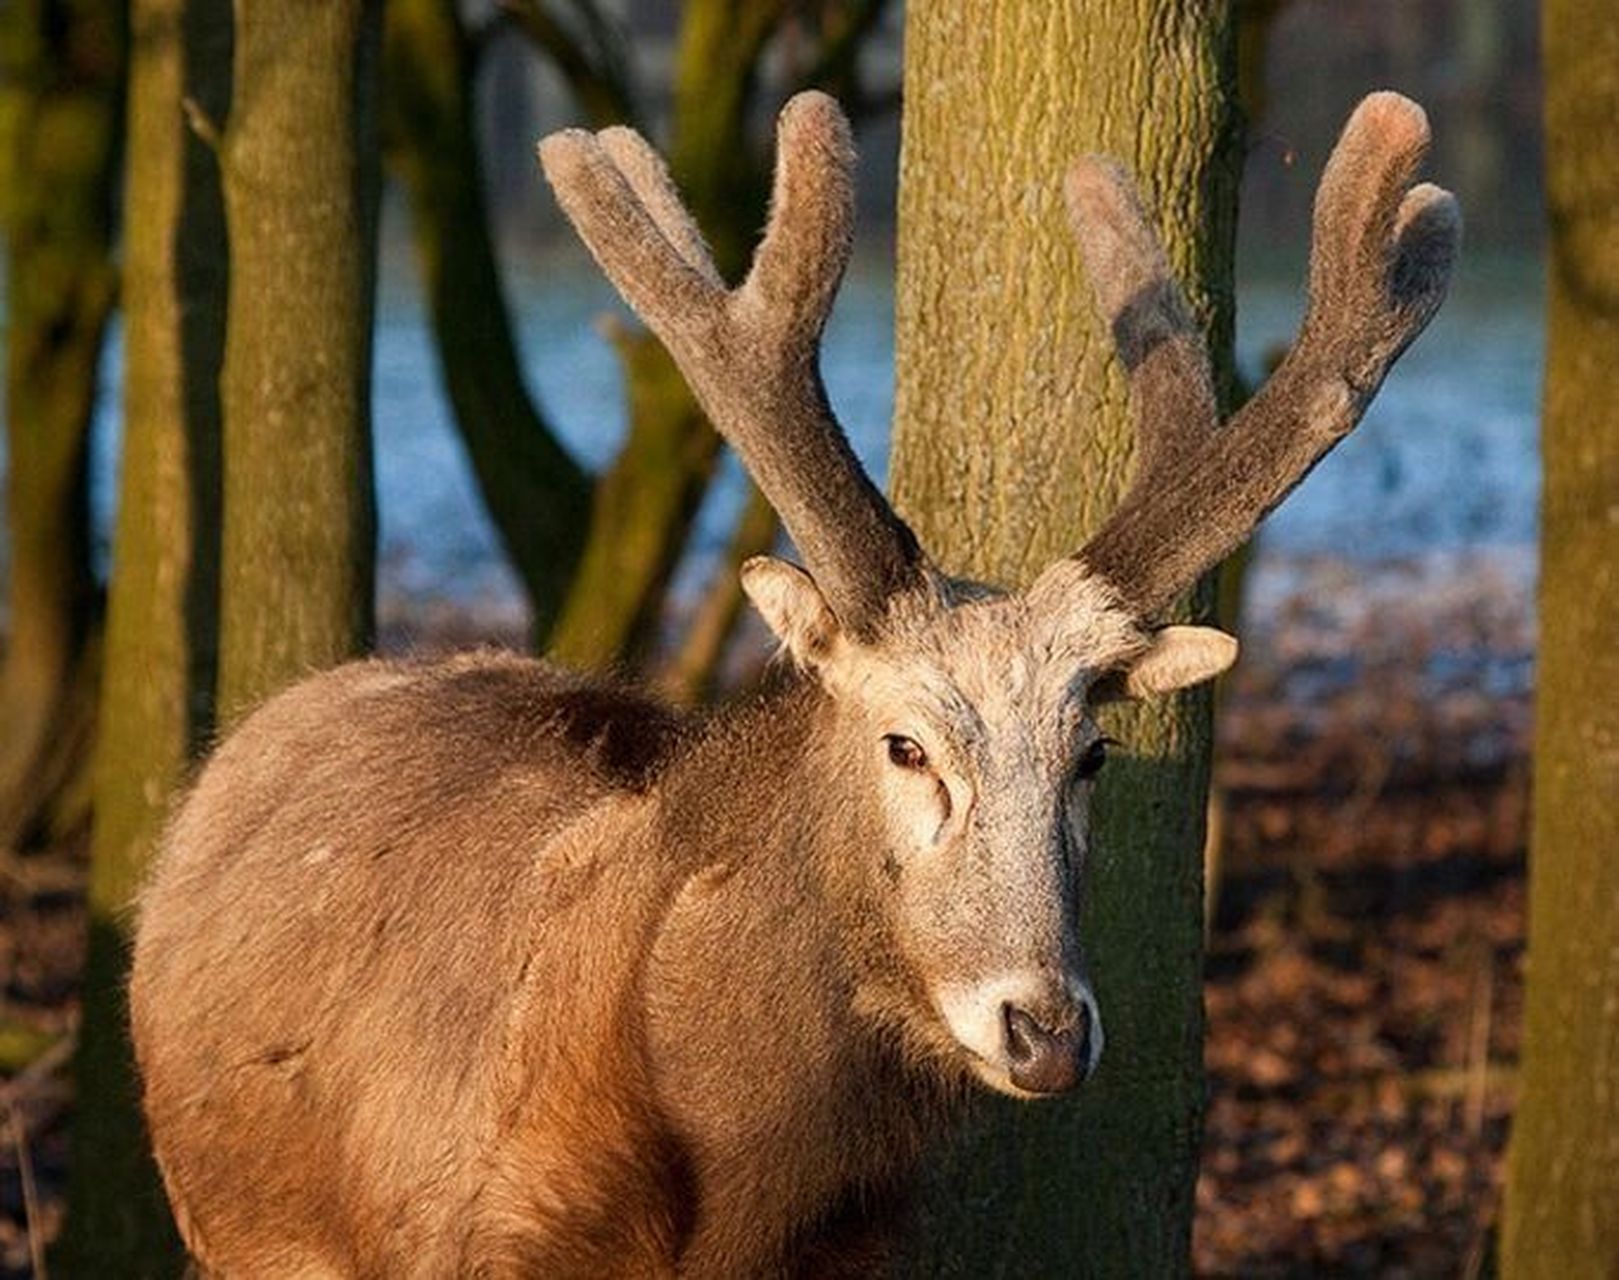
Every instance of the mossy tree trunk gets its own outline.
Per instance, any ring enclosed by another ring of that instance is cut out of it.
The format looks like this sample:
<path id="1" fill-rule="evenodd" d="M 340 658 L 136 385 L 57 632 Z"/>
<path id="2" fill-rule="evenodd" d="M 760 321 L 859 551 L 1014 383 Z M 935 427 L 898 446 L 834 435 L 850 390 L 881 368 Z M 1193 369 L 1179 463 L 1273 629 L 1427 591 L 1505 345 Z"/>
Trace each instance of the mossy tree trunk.
<path id="1" fill-rule="evenodd" d="M 7 456 L 6 513 L 9 535 L 8 633 L 0 683 L 0 849 L 49 839 L 85 812 L 75 785 L 90 739 L 94 707 L 98 590 L 91 564 L 87 464 L 100 354 L 117 287 L 111 249 L 125 50 L 124 0 L 11 0 L 0 12 L 0 172 L 7 257 L 6 372 Z"/>
<path id="2" fill-rule="evenodd" d="M 1547 185 L 1551 238 L 1548 327 L 1542 435 L 1541 577 L 1524 1053 L 1510 1155 L 1500 1273 L 1512 1280 L 1540 1277 L 1576 1280 L 1619 1275 L 1619 935 L 1619 656 L 1610 634 L 1619 609 L 1619 309 L 1619 155 L 1611 137 L 1619 105 L 1619 28 L 1611 11 L 1576 0 L 1548 0 L 1542 11 L 1546 98 Z"/>
<path id="3" fill-rule="evenodd" d="M 898 390 L 892 470 L 896 500 L 927 546 L 951 569 L 1017 585 L 1078 546 L 1109 512 L 1130 474 L 1134 444 L 1124 383 L 1093 307 L 1064 213 L 1060 184 L 1074 156 L 1095 150 L 1120 157 L 1136 174 L 1230 386 L 1231 274 L 1237 169 L 1228 9 L 1217 2 L 1009 5 L 973 3 L 910 6 L 907 15 L 897 314 Z M 927 1195 L 915 1273 L 978 1276 L 1182 1275 L 1187 1271 L 1202 1112 L 1201 863 L 1211 724 L 1206 692 L 1107 716 L 1109 733 L 1127 744 L 1097 790 L 1083 930 L 1108 1036 L 1101 1072 L 1073 1100 L 1033 1105 L 984 1098 L 969 1134 Z"/>
<path id="4" fill-rule="evenodd" d="M 369 410 L 376 248 L 377 151 L 375 95 L 381 26 L 381 0 L 235 0 L 232 113 L 220 144 L 231 280 L 223 374 L 224 503 L 218 706 L 227 723 L 285 684 L 364 650 L 372 633 L 375 524 Z"/>
<path id="5" fill-rule="evenodd" d="M 590 478 L 562 447 L 525 388 L 493 248 L 473 111 L 476 52 L 453 0 L 390 0 L 386 18 L 384 76 L 385 126 L 390 164 L 408 190 L 417 258 L 422 271 L 443 382 L 491 517 L 531 599 L 537 636 L 549 633 L 584 545 L 590 506 Z"/>
<path id="6" fill-rule="evenodd" d="M 125 997 L 131 903 L 156 842 L 171 797 L 211 729 L 219 565 L 219 385 L 225 317 L 226 244 L 216 156 L 188 126 L 182 104 L 188 97 L 213 118 L 223 118 L 229 97 L 230 13 L 222 0 L 133 0 L 124 211 L 125 421 L 118 523 L 114 541 L 95 777 L 95 814 L 89 899 L 91 928 L 79 1047 L 69 1226 L 62 1253 L 72 1275 L 165 1275 L 178 1270 L 179 1245 L 145 1140 L 128 1040 Z"/>

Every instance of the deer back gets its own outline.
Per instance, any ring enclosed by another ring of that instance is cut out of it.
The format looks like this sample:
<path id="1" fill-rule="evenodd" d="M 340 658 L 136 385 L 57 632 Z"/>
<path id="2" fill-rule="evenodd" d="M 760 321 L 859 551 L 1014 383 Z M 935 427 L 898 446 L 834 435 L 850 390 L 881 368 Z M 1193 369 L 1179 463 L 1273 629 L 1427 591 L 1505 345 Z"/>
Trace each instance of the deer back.
<path id="1" fill-rule="evenodd" d="M 132 995 L 134 1029 L 155 1149 L 196 1255 L 265 1274 L 295 1269 L 278 1251 L 295 1241 L 339 1272 L 358 1266 L 373 1243 L 380 1257 L 419 1257 L 423 1275 L 460 1268 L 472 1225 L 463 1218 L 495 1147 L 513 1137 L 515 1115 L 536 1116 L 522 1092 L 537 1078 L 552 1083 L 545 1105 L 562 1123 L 554 1164 L 564 1171 L 588 1148 L 608 1167 L 616 1129 L 629 1131 L 649 1092 L 632 1070 L 639 1059 L 633 987 L 676 869 L 644 838 L 659 770 L 685 730 L 668 710 L 519 659 L 481 656 L 440 665 L 362 664 L 319 676 L 274 700 L 246 721 L 216 753 L 173 823 L 142 905 Z M 554 1170 L 523 1193 L 570 1199 Z"/>

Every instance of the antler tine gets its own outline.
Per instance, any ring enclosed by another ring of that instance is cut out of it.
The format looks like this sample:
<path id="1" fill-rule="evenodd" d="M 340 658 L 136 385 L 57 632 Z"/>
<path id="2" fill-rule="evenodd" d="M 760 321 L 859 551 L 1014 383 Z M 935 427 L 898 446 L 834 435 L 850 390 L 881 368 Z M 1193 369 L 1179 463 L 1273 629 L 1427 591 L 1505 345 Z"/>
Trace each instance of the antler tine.
<path id="1" fill-rule="evenodd" d="M 695 265 L 671 241 L 596 134 L 572 128 L 546 137 L 538 147 L 542 167 L 563 209 L 608 278 L 633 309 L 662 336 L 664 328 L 683 328 L 717 320 L 724 294 L 710 263 L 707 271 Z M 663 184 L 649 178 L 641 165 L 630 168 L 652 190 Z"/>
<path id="2" fill-rule="evenodd" d="M 717 288 L 723 288 L 723 283 L 701 231 L 677 195 L 662 157 L 634 130 L 623 125 L 603 129 L 597 136 L 598 143 L 622 175 L 630 188 L 668 243 L 692 269 Z"/>
<path id="3" fill-rule="evenodd" d="M 766 231 L 736 303 L 762 317 L 774 315 L 799 342 L 814 348 L 829 314 L 852 250 L 855 207 L 854 181 L 855 152 L 849 124 L 834 100 L 821 93 L 802 93 L 789 102 L 778 119 L 778 158 Z"/>
<path id="4" fill-rule="evenodd" d="M 1182 430 L 1172 464 L 1152 447 L 1120 507 L 1076 557 L 1111 584 L 1126 605 L 1145 618 L 1155 613 L 1243 542 L 1264 517 L 1360 419 L 1391 365 L 1433 317 L 1444 297 L 1460 239 L 1460 214 L 1453 197 L 1435 186 L 1409 185 L 1428 148 L 1428 127 L 1422 109 L 1395 93 L 1376 93 L 1362 102 L 1345 128 L 1318 189 L 1307 315 L 1295 347 L 1271 379 L 1224 428 L 1200 433 L 1200 442 Z M 1193 375 L 1182 359 L 1173 376 L 1198 387 L 1186 397 L 1200 405 L 1209 385 L 1206 359 Z M 1099 300 L 1111 321 L 1117 312 L 1117 284 L 1093 277 Z M 1147 359 L 1132 374 L 1132 390 L 1140 396 Z M 1155 403 L 1174 394 L 1153 389 Z"/>
<path id="5" fill-rule="evenodd" d="M 1147 483 L 1163 469 L 1175 467 L 1179 456 L 1199 446 L 1219 422 L 1206 344 L 1130 179 L 1119 164 L 1102 156 L 1087 156 L 1075 163 L 1065 186 L 1071 221 L 1101 315 L 1106 319 L 1121 362 L 1129 377 L 1138 435 L 1137 484 Z"/>
<path id="6" fill-rule="evenodd" d="M 1328 314 L 1354 298 L 1363 301 L 1376 287 L 1400 206 L 1429 148 L 1430 136 L 1426 115 L 1419 105 L 1390 91 L 1367 96 L 1351 116 L 1322 173 L 1315 202 L 1310 283 L 1312 311 Z"/>
<path id="7" fill-rule="evenodd" d="M 643 139 L 627 129 L 611 129 L 598 136 L 568 130 L 541 143 L 541 162 L 564 210 L 612 282 L 668 349 L 717 429 L 730 441 L 780 516 L 840 622 L 856 634 L 870 634 L 893 595 L 924 581 L 925 565 L 916 539 L 863 471 L 830 409 L 818 369 L 819 340 L 850 253 L 853 219 L 853 149 L 847 122 L 833 99 L 811 91 L 789 101 L 778 122 L 778 157 L 771 216 L 751 271 L 741 287 L 727 293 L 696 227 L 676 194 L 661 161 Z"/>

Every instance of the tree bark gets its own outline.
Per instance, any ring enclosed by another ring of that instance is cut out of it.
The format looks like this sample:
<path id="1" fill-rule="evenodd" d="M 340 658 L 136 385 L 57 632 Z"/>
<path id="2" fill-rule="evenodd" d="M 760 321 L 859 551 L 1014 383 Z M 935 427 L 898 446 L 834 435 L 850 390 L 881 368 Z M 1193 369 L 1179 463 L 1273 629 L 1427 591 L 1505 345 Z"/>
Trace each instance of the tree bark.
<path id="1" fill-rule="evenodd" d="M 376 243 L 375 91 L 381 0 L 235 0 L 232 115 L 222 142 L 222 172 L 230 247 L 231 283 L 223 377 L 224 467 L 223 570 L 220 627 L 219 709 L 226 724 L 286 683 L 364 650 L 372 631 L 375 526 L 369 412 Z"/>
<path id="2" fill-rule="evenodd" d="M 1287 9 L 1290 0 L 1239 0 L 1233 7 L 1236 80 L 1242 131 L 1246 137 L 1265 120 L 1269 98 L 1268 45 L 1275 23 Z M 1217 916 L 1223 880 L 1227 798 L 1217 776 L 1212 780 L 1207 811 L 1204 859 L 1204 910 L 1205 936 L 1210 935 Z M 1213 620 L 1223 629 L 1236 633 L 1241 623 L 1255 544 L 1250 541 L 1224 561 L 1215 575 Z M 1225 697 L 1237 679 L 1238 666 L 1224 672 L 1213 689 L 1213 714 L 1217 725 Z M 1233 409 L 1240 407 L 1252 390 L 1233 366 L 1232 385 Z"/>
<path id="3" fill-rule="evenodd" d="M 492 245 L 473 115 L 475 55 L 453 0 L 390 0 L 386 22 L 384 81 L 390 162 L 409 192 L 416 255 L 422 271 L 443 382 L 489 512 L 532 602 L 535 635 L 546 636 L 557 615 L 583 548 L 590 507 L 590 478 L 563 448 L 526 390 Z"/>
<path id="4" fill-rule="evenodd" d="M 1610 11 L 1575 0 L 1549 0 L 1542 10 L 1546 94 L 1545 125 L 1551 252 L 1542 443 L 1540 622 L 1524 1052 L 1509 1164 L 1501 1272 L 1506 1277 L 1611 1277 L 1619 1272 L 1619 947 L 1619 654 L 1612 644 L 1612 620 L 1619 611 L 1619 295 L 1619 158 L 1611 139 L 1619 102 L 1619 27 Z"/>
<path id="5" fill-rule="evenodd" d="M 1096 317 L 1062 205 L 1062 177 L 1077 154 L 1100 150 L 1132 168 L 1216 353 L 1223 393 L 1229 395 L 1236 156 L 1228 8 L 1219 2 L 1004 5 L 912 5 L 907 12 L 897 311 L 897 402 L 892 471 L 897 504 L 948 569 L 1016 585 L 1077 547 L 1108 513 L 1128 479 L 1135 445 L 1123 380 Z M 1170 1276 L 1187 1272 L 1202 1107 L 1201 858 L 1211 730 L 1207 691 L 1107 716 L 1108 732 L 1127 744 L 1097 788 L 1083 929 L 1108 1038 L 1100 1073 L 1074 1100 L 1030 1106 L 988 1098 L 927 1198 L 913 1266 L 918 1274 Z"/>
<path id="6" fill-rule="evenodd" d="M 111 253 L 113 190 L 116 181 L 125 43 L 123 0 L 14 0 L 0 19 L 0 151 L 7 258 L 7 514 L 10 552 L 7 643 L 0 684 L 0 848 L 48 839 L 61 825 L 53 811 L 77 775 L 93 720 L 98 589 L 89 557 L 87 458 L 104 334 L 117 286 Z"/>
<path id="7" fill-rule="evenodd" d="M 124 996 L 131 907 L 175 789 L 212 728 L 219 557 L 219 386 L 225 318 L 225 230 L 216 156 L 188 127 L 182 103 L 188 97 L 213 118 L 224 118 L 229 96 L 230 25 L 227 5 L 183 0 L 133 0 L 124 211 L 125 420 L 120 497 L 110 586 L 97 758 L 89 905 L 91 928 L 78 1059 L 69 1227 L 62 1252 L 72 1274 L 167 1275 L 179 1269 L 180 1249 L 138 1112 Z"/>

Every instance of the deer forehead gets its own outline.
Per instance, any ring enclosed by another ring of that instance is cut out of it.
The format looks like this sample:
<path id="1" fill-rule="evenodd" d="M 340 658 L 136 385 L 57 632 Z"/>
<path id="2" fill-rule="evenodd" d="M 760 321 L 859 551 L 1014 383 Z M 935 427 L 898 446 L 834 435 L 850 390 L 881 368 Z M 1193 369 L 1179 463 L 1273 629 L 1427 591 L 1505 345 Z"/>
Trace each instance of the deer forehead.
<path id="1" fill-rule="evenodd" d="M 850 646 L 840 655 L 834 680 L 879 719 L 892 719 L 898 732 L 908 719 L 919 719 L 945 733 L 958 745 L 998 752 L 1027 750 L 1042 758 L 1062 751 L 1090 680 L 1098 673 L 1116 669 L 1141 652 L 1146 641 L 1134 618 L 1113 604 L 1104 585 L 1080 579 L 1064 595 L 1044 598 L 1000 593 L 973 583 L 954 583 L 945 597 L 895 608 L 879 642 Z"/>

